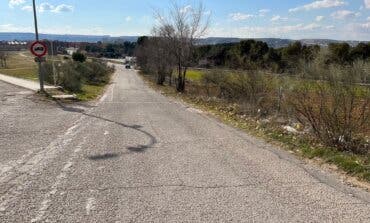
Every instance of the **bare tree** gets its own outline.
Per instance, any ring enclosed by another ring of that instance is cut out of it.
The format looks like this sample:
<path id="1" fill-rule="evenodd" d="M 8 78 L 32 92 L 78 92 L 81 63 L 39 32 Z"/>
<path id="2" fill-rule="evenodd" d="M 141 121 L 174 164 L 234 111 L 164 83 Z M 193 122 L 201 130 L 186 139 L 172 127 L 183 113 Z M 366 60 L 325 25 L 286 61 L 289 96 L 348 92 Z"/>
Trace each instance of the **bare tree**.
<path id="1" fill-rule="evenodd" d="M 135 54 L 136 55 L 138 64 L 145 73 L 149 73 L 156 76 L 156 81 L 158 85 L 163 85 L 165 81 L 168 75 L 170 81 L 173 71 L 174 65 L 174 61 L 173 57 L 168 49 L 170 48 L 169 43 L 167 40 L 161 37 L 142 37 L 138 43 L 138 47 Z"/>
<path id="2" fill-rule="evenodd" d="M 196 7 L 180 5 L 174 2 L 168 14 L 163 14 L 156 11 L 156 19 L 158 23 L 154 28 L 154 34 L 159 37 L 168 42 L 168 51 L 173 57 L 176 63 L 177 75 L 176 87 L 178 92 L 183 92 L 185 89 L 185 80 L 188 67 L 191 66 L 193 59 L 194 47 L 198 38 L 204 36 L 209 26 L 209 18 L 202 3 L 201 3 Z"/>

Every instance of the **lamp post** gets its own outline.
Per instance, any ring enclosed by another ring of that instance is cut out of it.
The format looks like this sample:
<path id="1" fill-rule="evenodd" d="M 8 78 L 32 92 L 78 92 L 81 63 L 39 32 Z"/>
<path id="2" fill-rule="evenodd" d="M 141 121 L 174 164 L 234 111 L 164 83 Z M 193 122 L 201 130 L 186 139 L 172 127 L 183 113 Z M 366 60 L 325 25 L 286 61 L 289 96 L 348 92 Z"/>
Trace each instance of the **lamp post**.
<path id="1" fill-rule="evenodd" d="M 34 17 L 35 31 L 36 41 L 40 41 L 39 40 L 38 25 L 37 20 L 36 5 L 35 0 L 33 0 L 33 11 Z M 38 63 L 39 78 L 40 84 L 40 91 L 43 92 L 44 92 L 44 79 L 43 75 L 41 71 L 41 58 L 39 58 Z"/>

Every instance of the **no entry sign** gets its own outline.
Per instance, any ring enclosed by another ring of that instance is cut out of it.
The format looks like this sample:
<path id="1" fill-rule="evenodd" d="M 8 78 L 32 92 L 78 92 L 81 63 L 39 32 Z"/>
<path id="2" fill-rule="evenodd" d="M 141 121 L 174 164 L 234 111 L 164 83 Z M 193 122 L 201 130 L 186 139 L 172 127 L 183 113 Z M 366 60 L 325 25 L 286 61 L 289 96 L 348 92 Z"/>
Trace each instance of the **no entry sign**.
<path id="1" fill-rule="evenodd" d="M 47 51 L 47 46 L 43 43 L 39 41 L 35 41 L 37 42 L 32 43 L 31 48 L 31 53 L 37 57 L 42 57 L 46 55 Z"/>

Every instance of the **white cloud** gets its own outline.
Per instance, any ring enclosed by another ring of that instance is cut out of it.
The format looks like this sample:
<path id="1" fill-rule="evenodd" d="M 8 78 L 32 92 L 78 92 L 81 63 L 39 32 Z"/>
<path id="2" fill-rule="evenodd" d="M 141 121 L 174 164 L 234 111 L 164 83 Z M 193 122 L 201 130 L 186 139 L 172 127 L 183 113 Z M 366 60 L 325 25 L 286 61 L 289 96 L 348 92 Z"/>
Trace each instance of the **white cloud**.
<path id="1" fill-rule="evenodd" d="M 271 19 L 271 21 L 278 21 L 279 20 L 281 16 L 277 15 L 278 16 L 273 16 Z"/>
<path id="2" fill-rule="evenodd" d="M 28 11 L 29 12 L 33 11 L 33 7 L 29 5 L 25 5 L 27 6 L 23 6 L 21 9 L 24 11 Z"/>
<path id="3" fill-rule="evenodd" d="M 364 0 L 365 8 L 370 9 L 370 0 Z"/>
<path id="4" fill-rule="evenodd" d="M 301 28 L 304 30 L 311 30 L 318 29 L 322 28 L 322 26 L 315 23 L 312 23 L 307 25 Z"/>
<path id="5" fill-rule="evenodd" d="M 272 10 L 268 9 L 261 9 L 257 12 L 259 12 L 259 16 L 263 17 L 264 16 Z"/>
<path id="6" fill-rule="evenodd" d="M 316 16 L 315 20 L 318 22 L 322 21 L 325 17 L 323 16 Z"/>
<path id="7" fill-rule="evenodd" d="M 363 24 L 352 24 L 342 25 L 335 26 L 330 24 L 328 25 L 321 25 L 316 23 L 306 24 L 278 25 L 261 26 L 227 27 L 215 27 L 211 29 L 207 36 L 233 37 L 246 38 L 264 38 L 268 37 L 275 38 L 303 39 L 312 38 L 333 39 L 344 40 L 354 40 L 369 41 L 370 37 L 370 28 L 365 28 L 370 26 L 370 24 L 367 26 L 365 21 Z"/>
<path id="8" fill-rule="evenodd" d="M 192 10 L 192 6 L 191 5 L 187 5 L 182 8 L 180 10 L 181 13 L 187 13 L 191 11 Z"/>
<path id="9" fill-rule="evenodd" d="M 33 31 L 32 27 L 23 27 L 18 25 L 10 24 L 0 24 L 0 32 L 31 32 Z"/>
<path id="10" fill-rule="evenodd" d="M 365 29 L 370 29 L 370 22 L 368 22 L 366 23 L 360 24 L 360 28 L 361 27 Z"/>
<path id="11" fill-rule="evenodd" d="M 17 6 L 21 5 L 25 3 L 25 0 L 9 0 L 9 7 L 11 8 L 15 8 L 13 7 Z"/>
<path id="12" fill-rule="evenodd" d="M 256 26 L 234 27 L 213 28 L 210 34 L 214 36 L 218 36 L 239 37 L 244 38 L 248 37 L 253 38 L 273 37 L 286 38 L 293 38 L 296 36 L 300 36 L 297 38 L 301 38 L 308 37 L 304 34 L 310 33 L 317 32 L 321 34 L 327 33 L 322 31 L 332 29 L 335 27 L 322 26 L 315 23 L 309 24 L 298 24 L 294 25 L 272 26 Z"/>
<path id="13" fill-rule="evenodd" d="M 60 5 L 59 5 L 55 7 L 53 7 L 55 8 L 51 11 L 55 13 L 68 12 L 72 12 L 74 9 L 74 7 L 70 5 L 62 4 Z"/>
<path id="14" fill-rule="evenodd" d="M 340 10 L 338 11 L 337 11 L 331 14 L 331 15 L 333 18 L 342 20 L 349 19 L 357 17 L 361 15 L 360 13 L 356 13 L 352 11 L 346 10 Z"/>
<path id="15" fill-rule="evenodd" d="M 289 12 L 298 12 L 296 11 L 307 10 L 305 11 L 311 10 L 325 8 L 330 8 L 335 7 L 342 6 L 346 4 L 344 1 L 340 0 L 318 0 L 311 3 L 301 6 L 295 8 L 289 9 Z"/>
<path id="16" fill-rule="evenodd" d="M 260 8 L 259 13 L 267 13 L 271 11 L 270 9 L 261 9 Z"/>
<path id="17" fill-rule="evenodd" d="M 235 13 L 233 13 L 229 14 L 229 16 L 232 20 L 236 21 L 240 21 L 249 19 L 253 17 L 254 17 L 254 15 L 241 13 L 239 12 Z"/>
<path id="18" fill-rule="evenodd" d="M 51 4 L 47 2 L 42 2 L 37 8 L 40 13 L 46 12 L 47 11 L 55 13 L 68 12 L 70 12 L 74 10 L 74 7 L 70 5 L 63 4 L 57 5 L 56 6 Z M 27 0 L 9 0 L 9 6 L 10 8 L 14 8 L 16 6 L 20 6 L 27 2 L 25 1 Z M 26 6 L 21 7 L 21 10 L 28 11 L 32 11 L 33 7 L 29 5 L 24 5 Z"/>
<path id="19" fill-rule="evenodd" d="M 279 26 L 261 27 L 244 27 L 240 29 L 247 34 L 248 33 L 252 33 L 258 37 L 267 37 L 265 36 L 274 37 L 282 37 L 282 35 L 293 34 L 301 34 L 304 32 L 310 32 L 315 30 L 326 29 L 326 28 L 314 23 L 310 24 L 306 25 L 302 24 L 292 25 Z"/>
<path id="20" fill-rule="evenodd" d="M 130 22 L 132 19 L 133 18 L 129 16 L 128 15 L 125 19 L 126 22 Z"/>
<path id="21" fill-rule="evenodd" d="M 280 15 L 276 15 L 272 17 L 271 20 L 273 22 L 287 20 L 289 19 L 286 17 L 281 17 Z"/>
<path id="22" fill-rule="evenodd" d="M 357 26 L 363 29 L 367 29 L 365 30 L 369 29 L 370 31 L 370 17 L 368 17 L 364 23 L 357 24 Z"/>
<path id="23" fill-rule="evenodd" d="M 74 7 L 70 5 L 63 4 L 55 6 L 49 3 L 45 2 L 43 3 L 41 3 L 38 7 L 39 12 L 41 13 L 49 11 L 50 12 L 57 13 L 66 12 L 70 12 L 74 10 Z"/>
<path id="24" fill-rule="evenodd" d="M 42 13 L 46 11 L 52 11 L 54 8 L 54 6 L 46 2 L 42 3 L 38 6 L 38 8 L 39 12 Z"/>

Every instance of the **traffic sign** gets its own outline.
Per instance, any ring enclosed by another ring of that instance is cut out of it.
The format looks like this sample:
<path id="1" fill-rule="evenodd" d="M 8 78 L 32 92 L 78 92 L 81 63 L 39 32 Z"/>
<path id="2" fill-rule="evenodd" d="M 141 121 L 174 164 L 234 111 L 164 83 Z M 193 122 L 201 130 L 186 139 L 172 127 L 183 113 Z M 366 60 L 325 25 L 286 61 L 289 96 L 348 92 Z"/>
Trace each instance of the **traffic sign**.
<path id="1" fill-rule="evenodd" d="M 46 55 L 47 51 L 47 47 L 44 43 L 39 41 L 34 41 L 36 42 L 32 43 L 31 48 L 31 53 L 37 57 L 42 57 Z"/>

